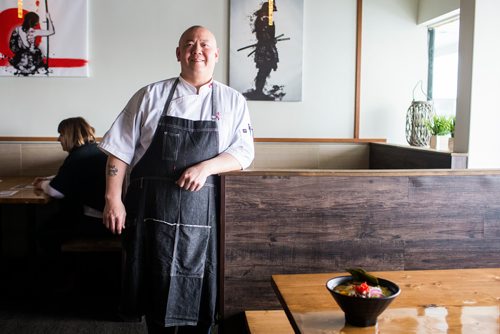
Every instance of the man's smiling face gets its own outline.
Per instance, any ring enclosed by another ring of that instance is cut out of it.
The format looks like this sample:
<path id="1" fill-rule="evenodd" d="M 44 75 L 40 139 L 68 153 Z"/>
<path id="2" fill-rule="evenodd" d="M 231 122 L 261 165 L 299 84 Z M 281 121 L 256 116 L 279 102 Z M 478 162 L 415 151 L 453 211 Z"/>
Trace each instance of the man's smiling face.
<path id="1" fill-rule="evenodd" d="M 212 33 L 206 29 L 201 27 L 197 27 L 185 32 L 181 37 L 179 41 L 179 45 L 176 50 L 177 59 L 181 64 L 181 74 L 190 77 L 194 75 L 198 75 L 211 77 L 212 75 L 219 56 L 219 51 L 217 47 L 216 40 Z"/>

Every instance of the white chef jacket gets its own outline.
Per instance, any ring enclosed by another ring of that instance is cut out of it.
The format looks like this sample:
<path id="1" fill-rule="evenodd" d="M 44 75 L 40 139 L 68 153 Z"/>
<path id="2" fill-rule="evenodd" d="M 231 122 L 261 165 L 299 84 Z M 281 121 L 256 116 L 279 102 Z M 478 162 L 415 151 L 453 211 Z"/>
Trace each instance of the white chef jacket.
<path id="1" fill-rule="evenodd" d="M 172 78 L 152 84 L 142 88 L 133 96 L 107 132 L 99 146 L 105 153 L 113 155 L 126 163 L 132 168 L 142 157 L 151 143 L 171 88 L 176 78 Z M 218 126 L 219 144 L 219 153 L 225 152 L 232 155 L 244 169 L 250 165 L 254 157 L 253 129 L 252 129 L 246 100 L 238 91 L 216 81 L 218 87 L 214 99 L 214 109 L 217 113 L 216 121 Z M 212 120 L 212 82 L 200 87 L 199 91 L 180 76 L 179 81 L 166 115 L 192 120 Z"/>

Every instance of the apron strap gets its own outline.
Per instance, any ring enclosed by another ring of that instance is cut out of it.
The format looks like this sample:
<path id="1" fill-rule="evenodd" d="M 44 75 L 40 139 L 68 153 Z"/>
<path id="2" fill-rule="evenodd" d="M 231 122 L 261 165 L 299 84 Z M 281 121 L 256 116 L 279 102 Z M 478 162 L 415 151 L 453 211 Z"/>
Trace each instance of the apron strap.
<path id="1" fill-rule="evenodd" d="M 175 91 L 176 87 L 179 82 L 179 78 L 177 78 L 174 83 L 169 93 L 169 95 L 165 104 L 164 109 L 161 116 L 166 116 L 167 114 L 168 108 L 173 97 L 173 95 Z"/>
<path id="2" fill-rule="evenodd" d="M 214 121 L 219 119 L 220 118 L 217 112 L 216 113 L 217 107 L 215 97 L 216 96 L 215 92 L 217 88 L 218 90 L 218 85 L 216 84 L 214 80 L 212 80 L 212 84 L 211 101 L 211 109 L 212 113 L 211 117 Z"/>

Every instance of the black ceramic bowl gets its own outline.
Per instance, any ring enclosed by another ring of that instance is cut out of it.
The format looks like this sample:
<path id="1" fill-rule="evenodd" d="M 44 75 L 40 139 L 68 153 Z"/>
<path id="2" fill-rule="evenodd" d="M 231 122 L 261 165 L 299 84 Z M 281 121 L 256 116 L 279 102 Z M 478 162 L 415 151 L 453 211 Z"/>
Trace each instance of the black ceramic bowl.
<path id="1" fill-rule="evenodd" d="M 400 293 L 400 289 L 394 282 L 379 278 L 379 285 L 388 288 L 392 293 L 389 297 L 375 298 L 363 298 L 343 295 L 334 291 L 334 288 L 339 285 L 352 281 L 352 276 L 340 276 L 330 279 L 326 284 L 326 286 L 339 306 L 345 312 L 345 319 L 348 324 L 360 327 L 374 326 L 377 322 L 377 318 Z"/>

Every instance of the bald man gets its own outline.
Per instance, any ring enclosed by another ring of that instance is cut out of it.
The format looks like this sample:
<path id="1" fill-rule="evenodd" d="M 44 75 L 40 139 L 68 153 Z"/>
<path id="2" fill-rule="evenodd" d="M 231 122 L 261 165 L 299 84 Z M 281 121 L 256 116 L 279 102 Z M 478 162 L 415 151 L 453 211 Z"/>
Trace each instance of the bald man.
<path id="1" fill-rule="evenodd" d="M 218 173 L 243 169 L 250 165 L 254 157 L 253 136 L 247 104 L 243 96 L 232 88 L 213 80 L 213 72 L 220 55 L 214 35 L 204 27 L 194 26 L 187 29 L 180 37 L 176 52 L 181 71 L 180 76 L 148 85 L 134 94 L 103 139 L 99 147 L 108 154 L 107 168 L 106 201 L 103 222 L 113 233 L 122 234 L 126 257 L 121 310 L 128 318 L 145 314 L 149 333 L 210 333 L 215 322 L 217 289 L 217 267 Z M 127 188 L 124 202 L 122 191 Z M 124 179 L 130 180 L 125 188 Z"/>

